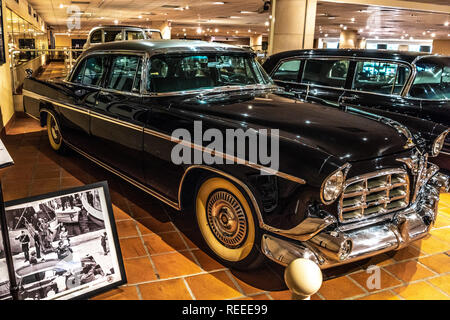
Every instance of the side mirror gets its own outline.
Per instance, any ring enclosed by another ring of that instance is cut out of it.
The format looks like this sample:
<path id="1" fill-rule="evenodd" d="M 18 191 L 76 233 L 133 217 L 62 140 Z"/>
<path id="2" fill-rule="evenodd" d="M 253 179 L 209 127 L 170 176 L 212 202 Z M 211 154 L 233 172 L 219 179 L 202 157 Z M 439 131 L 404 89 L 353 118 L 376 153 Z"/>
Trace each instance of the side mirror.
<path id="1" fill-rule="evenodd" d="M 32 69 L 28 69 L 28 68 L 24 71 L 26 72 L 26 76 L 27 78 L 31 78 L 33 74 L 33 70 Z"/>

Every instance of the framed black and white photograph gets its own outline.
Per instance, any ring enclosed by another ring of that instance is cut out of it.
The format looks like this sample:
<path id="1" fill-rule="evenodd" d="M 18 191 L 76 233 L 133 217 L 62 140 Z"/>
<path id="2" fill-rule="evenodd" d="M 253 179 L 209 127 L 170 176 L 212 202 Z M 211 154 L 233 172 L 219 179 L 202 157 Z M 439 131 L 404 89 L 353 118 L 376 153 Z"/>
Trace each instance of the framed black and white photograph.
<path id="1" fill-rule="evenodd" d="M 12 254 L 15 279 L 18 289 L 18 299 L 23 300 L 60 299 L 86 298 L 125 283 L 126 279 L 112 209 L 107 183 L 102 182 L 87 186 L 5 203 L 5 211 L 10 248 Z"/>
<path id="2" fill-rule="evenodd" d="M 8 270 L 8 265 L 6 257 L 5 249 L 2 230 L 0 228 L 0 300 L 7 300 L 11 298 L 10 291 L 10 280 Z"/>
<path id="3" fill-rule="evenodd" d="M 0 0 L 0 65 L 4 64 L 6 62 L 5 49 L 4 35 L 3 24 L 3 15 L 2 4 L 2 0 Z"/>

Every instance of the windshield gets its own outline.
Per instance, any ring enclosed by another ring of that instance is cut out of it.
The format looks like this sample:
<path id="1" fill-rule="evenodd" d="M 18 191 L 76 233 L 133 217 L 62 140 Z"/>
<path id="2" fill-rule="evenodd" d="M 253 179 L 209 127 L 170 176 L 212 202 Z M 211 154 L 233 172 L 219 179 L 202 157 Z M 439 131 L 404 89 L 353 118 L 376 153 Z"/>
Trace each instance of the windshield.
<path id="1" fill-rule="evenodd" d="M 233 54 L 210 54 L 194 55 L 190 54 L 188 55 L 163 55 L 153 57 L 150 61 L 147 89 L 149 91 L 159 93 L 214 88 L 226 86 L 240 86 L 261 84 L 264 85 L 272 84 L 272 81 L 261 67 L 251 55 Z"/>
<path id="2" fill-rule="evenodd" d="M 410 91 L 410 96 L 417 98 L 426 99 L 441 100 L 450 99 L 450 65 L 445 65 L 437 64 L 430 62 L 423 62 L 419 61 L 416 66 L 417 70 L 417 74 Z"/>

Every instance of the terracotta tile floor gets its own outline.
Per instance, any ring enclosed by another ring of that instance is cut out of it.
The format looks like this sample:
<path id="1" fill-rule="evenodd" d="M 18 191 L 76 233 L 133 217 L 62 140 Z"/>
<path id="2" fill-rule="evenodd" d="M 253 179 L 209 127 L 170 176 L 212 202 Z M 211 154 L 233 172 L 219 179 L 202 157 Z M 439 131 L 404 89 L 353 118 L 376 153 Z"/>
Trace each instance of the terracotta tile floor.
<path id="1" fill-rule="evenodd" d="M 36 120 L 19 115 L 2 139 L 15 161 L 15 166 L 0 170 L 5 199 L 10 200 L 100 181 L 108 180 L 128 281 L 127 285 L 96 297 L 98 299 L 291 299 L 283 280 L 283 268 L 269 261 L 259 270 L 248 272 L 229 270 L 209 256 L 200 242 L 199 236 L 193 227 L 192 217 L 187 214 L 181 214 L 73 152 L 67 156 L 59 156 L 50 149 L 45 132 L 39 126 Z M 443 194 L 440 203 L 440 216 L 430 236 L 400 251 L 390 254 L 385 254 L 360 262 L 326 271 L 323 286 L 313 299 L 450 299 L 450 194 Z M 367 283 L 371 274 L 365 270 L 370 265 L 380 265 L 380 289 L 369 289 Z"/>

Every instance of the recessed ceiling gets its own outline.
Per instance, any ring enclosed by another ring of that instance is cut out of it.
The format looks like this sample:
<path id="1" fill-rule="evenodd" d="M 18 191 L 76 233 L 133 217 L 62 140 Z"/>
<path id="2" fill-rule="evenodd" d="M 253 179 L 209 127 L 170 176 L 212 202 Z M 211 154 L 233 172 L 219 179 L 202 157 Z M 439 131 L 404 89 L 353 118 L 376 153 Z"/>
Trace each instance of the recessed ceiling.
<path id="1" fill-rule="evenodd" d="M 76 5 L 82 13 L 80 17 L 81 29 L 71 31 L 87 33 L 93 27 L 103 24 L 114 24 L 115 20 L 120 24 L 138 25 L 150 27 L 156 27 L 164 21 L 171 21 L 172 29 L 172 35 L 182 37 L 185 33 L 189 36 L 196 36 L 198 27 L 202 27 L 202 34 L 217 35 L 231 35 L 245 37 L 256 34 L 268 34 L 268 28 L 266 24 L 269 19 L 270 12 L 259 13 L 263 4 L 263 0 L 227 0 L 222 2 L 213 0 L 151 0 L 45 0 L 28 0 L 31 4 L 47 23 L 59 32 L 68 32 L 67 21 L 76 14 L 69 9 Z M 337 37 L 344 28 L 358 30 L 362 37 L 371 38 L 397 39 L 413 37 L 417 39 L 431 39 L 433 34 L 436 38 L 447 38 L 450 33 L 449 26 L 444 25 L 445 21 L 450 21 L 450 14 L 437 13 L 361 5 L 326 2 L 318 2 L 315 37 Z M 434 4 L 449 5 L 449 0 L 424 0 L 419 2 Z"/>

